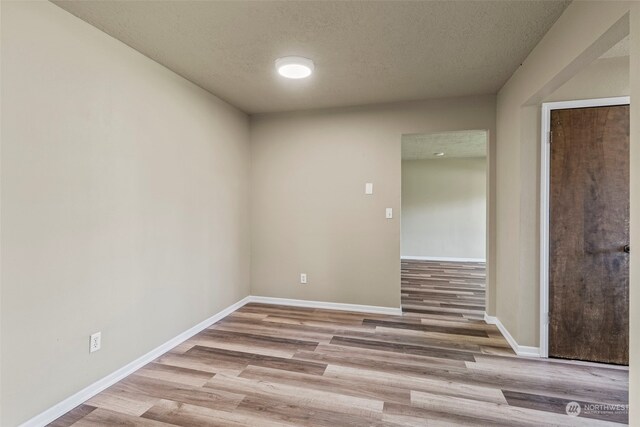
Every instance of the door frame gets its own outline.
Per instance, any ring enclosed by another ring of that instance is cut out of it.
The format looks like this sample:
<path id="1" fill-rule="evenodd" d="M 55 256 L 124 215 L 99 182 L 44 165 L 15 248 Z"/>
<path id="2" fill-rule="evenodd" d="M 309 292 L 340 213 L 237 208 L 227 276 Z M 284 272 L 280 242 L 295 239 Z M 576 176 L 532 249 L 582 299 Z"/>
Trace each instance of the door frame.
<path id="1" fill-rule="evenodd" d="M 542 103 L 541 126 L 540 197 L 540 284 L 539 327 L 540 357 L 548 358 L 549 340 L 549 200 L 550 178 L 550 119 L 552 110 L 610 106 L 630 104 L 630 96 L 590 99 Z"/>

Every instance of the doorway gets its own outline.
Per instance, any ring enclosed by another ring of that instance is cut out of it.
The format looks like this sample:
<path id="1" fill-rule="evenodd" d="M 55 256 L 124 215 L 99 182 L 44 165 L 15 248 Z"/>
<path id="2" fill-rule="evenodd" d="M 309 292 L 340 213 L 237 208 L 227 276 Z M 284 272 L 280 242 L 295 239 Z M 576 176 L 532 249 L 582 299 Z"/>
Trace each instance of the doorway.
<path id="1" fill-rule="evenodd" d="M 483 130 L 460 131 L 402 135 L 402 145 L 401 276 L 401 300 L 404 313 L 419 316 L 435 316 L 448 318 L 483 320 L 486 306 L 487 188 L 487 131 Z"/>
<path id="2" fill-rule="evenodd" d="M 542 201 L 541 339 L 542 356 L 548 357 L 627 365 L 629 350 L 629 97 L 613 98 L 543 104 Z"/>

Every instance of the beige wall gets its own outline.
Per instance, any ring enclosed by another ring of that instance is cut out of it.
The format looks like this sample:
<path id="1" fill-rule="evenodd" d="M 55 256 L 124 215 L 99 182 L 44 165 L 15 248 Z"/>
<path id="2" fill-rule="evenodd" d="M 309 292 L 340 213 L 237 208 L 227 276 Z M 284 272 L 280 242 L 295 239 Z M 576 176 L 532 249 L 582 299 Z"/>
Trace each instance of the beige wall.
<path id="1" fill-rule="evenodd" d="M 3 416 L 3 401 L 2 397 L 3 389 L 2 364 L 2 348 L 3 336 L 2 313 L 2 276 L 1 272 L 2 256 L 2 246 L 0 242 L 0 424 L 2 422 Z M 3 128 L 2 121 L 2 103 L 0 99 L 0 240 L 1 242 L 2 235 L 2 220 L 1 222 L 2 202 L 1 191 L 2 157 L 1 152 Z M 0 98 L 2 95 L 2 78 L 3 62 L 2 57 L 3 43 L 1 34 L 2 30 L 2 11 L 3 9 L 0 4 Z"/>
<path id="2" fill-rule="evenodd" d="M 488 128 L 491 136 L 488 190 L 498 201 L 486 220 L 496 231 L 487 251 L 496 266 L 490 268 L 488 313 L 497 315 L 521 345 L 537 345 L 539 245 L 538 210 L 539 103 L 573 96 L 580 79 L 562 85 L 597 58 L 622 29 L 619 22 L 630 6 L 621 2 L 574 2 L 505 86 L 497 98 L 497 142 L 495 97 L 491 96 L 261 116 L 252 118 L 252 203 L 249 221 L 249 157 L 247 117 L 209 94 L 49 3 L 2 1 L 2 44 L 1 275 L 1 425 L 11 426 L 27 419 L 248 294 L 250 254 L 252 294 L 399 307 L 400 199 L 400 134 Z M 633 251 L 631 267 L 631 403 L 640 402 L 640 342 L 639 254 Z M 639 124 L 638 108 L 632 107 L 632 246 L 639 246 Z M 636 4 L 631 23 L 632 52 L 640 52 L 640 7 Z M 640 98 L 640 58 L 632 54 L 631 95 Z M 103 350 L 90 356 L 87 348 L 88 334 L 99 330 L 103 333 Z M 374 196 L 364 196 L 364 182 L 374 182 Z M 299 272 L 309 273 L 309 285 L 298 285 Z M 394 207 L 394 220 L 384 220 L 384 207 Z M 632 404 L 631 422 L 640 418 L 637 407 Z M 252 231 L 252 248 L 249 254 L 249 227 Z"/>
<path id="3" fill-rule="evenodd" d="M 401 252 L 403 256 L 468 258 L 486 259 L 486 158 L 452 158 L 429 160 L 402 160 L 402 175 Z"/>
<path id="4" fill-rule="evenodd" d="M 584 99 L 590 99 L 623 96 L 630 96 L 629 65 L 629 56 L 620 57 L 597 59 L 544 99 L 544 102 L 551 102 Z"/>
<path id="5" fill-rule="evenodd" d="M 630 389 L 629 401 L 631 402 L 629 419 L 632 426 L 640 426 L 640 249 L 640 105 L 633 100 L 640 100 L 640 3 L 636 3 L 632 6 L 630 23 L 631 37 L 631 80 L 630 84 L 631 88 L 631 189 L 631 245 L 634 249 L 631 254 L 630 311 Z"/>
<path id="6" fill-rule="evenodd" d="M 624 16 L 630 7 L 628 2 L 573 2 L 497 95 L 497 141 L 496 200 L 497 242 L 496 315 L 520 345 L 537 346 L 539 342 L 539 190 L 540 103 L 605 52 L 628 32 Z"/>
<path id="7" fill-rule="evenodd" d="M 49 2 L 2 2 L 2 157 L 1 161 L 2 339 L 2 426 L 13 427 L 101 378 L 249 294 L 249 134 L 247 116 L 152 61 Z M 89 355 L 89 334 L 102 330 L 102 351 Z"/>
<path id="8" fill-rule="evenodd" d="M 396 307 L 400 306 L 400 254 L 401 134 L 418 133 L 455 130 L 486 129 L 493 135 L 495 104 L 493 95 L 366 107 L 256 116 L 252 118 L 252 294 L 256 295 Z M 374 195 L 364 195 L 365 182 L 374 182 Z M 299 285 L 299 273 L 307 273 L 309 284 Z M 394 208 L 394 219 L 385 219 L 385 207 Z"/>

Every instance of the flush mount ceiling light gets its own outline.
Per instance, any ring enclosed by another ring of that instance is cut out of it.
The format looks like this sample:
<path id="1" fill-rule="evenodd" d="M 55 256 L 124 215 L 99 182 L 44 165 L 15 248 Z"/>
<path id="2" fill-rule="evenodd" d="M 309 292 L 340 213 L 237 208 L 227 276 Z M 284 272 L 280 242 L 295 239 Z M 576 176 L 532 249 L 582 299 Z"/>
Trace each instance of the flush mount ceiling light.
<path id="1" fill-rule="evenodd" d="M 446 154 L 443 152 L 437 152 L 432 154 L 436 157 L 442 157 Z"/>
<path id="2" fill-rule="evenodd" d="M 279 58 L 274 62 L 278 73 L 284 77 L 292 79 L 302 79 L 310 76 L 314 69 L 314 64 L 312 60 L 307 58 L 294 56 L 285 57 Z"/>

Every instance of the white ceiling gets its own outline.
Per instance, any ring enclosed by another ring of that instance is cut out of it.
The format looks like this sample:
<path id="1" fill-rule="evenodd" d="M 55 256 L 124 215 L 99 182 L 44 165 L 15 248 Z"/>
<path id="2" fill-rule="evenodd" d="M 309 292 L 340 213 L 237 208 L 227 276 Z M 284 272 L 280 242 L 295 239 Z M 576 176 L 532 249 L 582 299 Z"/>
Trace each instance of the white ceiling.
<path id="1" fill-rule="evenodd" d="M 454 158 L 486 157 L 486 141 L 487 135 L 485 130 L 470 130 L 464 131 L 445 132 L 425 134 L 407 134 L 402 136 L 402 160 L 418 160 L 431 159 Z M 443 157 L 435 156 L 435 153 L 445 153 Z"/>
<path id="2" fill-rule="evenodd" d="M 452 96 L 496 93 L 564 10 L 570 1 L 103 1 L 53 0 L 56 4 L 248 113 L 270 112 L 390 102 Z M 288 55 L 307 56 L 315 61 L 316 71 L 310 79 L 289 82 L 275 74 L 274 59 Z"/>

